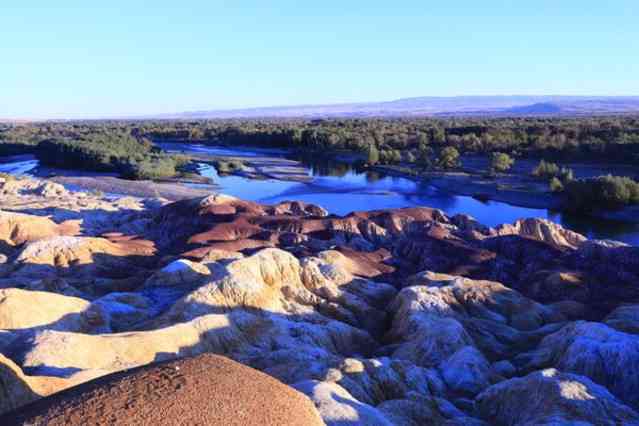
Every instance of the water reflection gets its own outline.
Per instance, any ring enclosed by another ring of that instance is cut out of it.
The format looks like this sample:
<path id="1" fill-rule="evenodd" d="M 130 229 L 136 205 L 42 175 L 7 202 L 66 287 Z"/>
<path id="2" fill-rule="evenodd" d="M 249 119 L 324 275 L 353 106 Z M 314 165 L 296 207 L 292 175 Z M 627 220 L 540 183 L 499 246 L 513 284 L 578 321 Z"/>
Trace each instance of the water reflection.
<path id="1" fill-rule="evenodd" d="M 5 173 L 15 175 L 17 176 L 26 174 L 38 166 L 38 162 L 33 156 L 29 155 L 21 155 L 23 156 L 0 157 L 0 173 Z"/>
<path id="2" fill-rule="evenodd" d="M 425 182 L 417 182 L 406 178 L 387 176 L 375 171 L 363 170 L 354 165 L 318 158 L 298 157 L 315 179 L 310 183 L 285 182 L 274 180 L 257 181 L 235 176 L 219 176 L 211 166 L 202 166 L 202 174 L 213 178 L 221 187 L 221 191 L 242 198 L 265 203 L 274 203 L 293 199 L 321 205 L 332 213 L 343 215 L 353 211 L 420 206 L 426 206 L 440 209 L 451 215 L 467 213 L 488 226 L 494 226 L 504 223 L 511 223 L 521 218 L 532 217 L 547 218 L 592 238 L 616 239 L 639 246 L 639 226 L 635 225 L 570 216 L 544 209 L 538 209 L 515 206 L 495 201 L 481 201 L 468 196 L 458 195 L 439 190 Z"/>

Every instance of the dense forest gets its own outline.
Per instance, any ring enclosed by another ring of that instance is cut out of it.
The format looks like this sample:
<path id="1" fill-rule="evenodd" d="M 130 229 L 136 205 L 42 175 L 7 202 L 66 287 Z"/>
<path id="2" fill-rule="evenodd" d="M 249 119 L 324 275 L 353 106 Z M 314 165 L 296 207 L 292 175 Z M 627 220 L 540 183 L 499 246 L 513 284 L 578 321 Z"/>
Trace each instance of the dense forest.
<path id="1" fill-rule="evenodd" d="M 49 122 L 12 125 L 8 124 L 0 125 L 0 155 L 23 150 L 25 145 L 35 146 L 45 139 L 60 139 L 81 141 L 90 136 L 99 135 L 127 134 L 140 140 L 146 138 L 155 141 L 175 140 L 250 145 L 269 147 L 283 147 L 311 151 L 327 152 L 345 150 L 366 153 L 373 148 L 379 152 L 380 159 L 397 160 L 397 156 L 389 153 L 400 150 L 401 162 L 419 158 L 419 152 L 429 149 L 436 151 L 449 146 L 464 154 L 487 154 L 500 151 L 514 157 L 531 157 L 548 159 L 554 161 L 598 161 L 639 163 L 639 116 L 615 116 L 611 117 L 550 118 L 440 118 L 295 120 L 269 120 L 125 121 Z"/>
<path id="2" fill-rule="evenodd" d="M 428 147 L 436 151 L 447 146 L 453 147 L 463 154 L 487 154 L 498 151 L 517 157 L 530 157 L 550 159 L 554 161 L 586 161 L 639 162 L 639 117 L 619 117 L 545 118 L 451 118 L 441 119 L 423 118 L 387 119 L 309 120 L 230 120 L 187 122 L 144 122 L 134 129 L 137 133 L 155 140 L 189 140 L 203 142 L 222 139 L 225 143 L 294 148 L 324 152 L 340 150 L 367 152 L 373 147 L 379 152 L 381 160 L 399 161 L 394 151 L 401 151 L 401 162 L 419 158 L 419 153 Z"/>

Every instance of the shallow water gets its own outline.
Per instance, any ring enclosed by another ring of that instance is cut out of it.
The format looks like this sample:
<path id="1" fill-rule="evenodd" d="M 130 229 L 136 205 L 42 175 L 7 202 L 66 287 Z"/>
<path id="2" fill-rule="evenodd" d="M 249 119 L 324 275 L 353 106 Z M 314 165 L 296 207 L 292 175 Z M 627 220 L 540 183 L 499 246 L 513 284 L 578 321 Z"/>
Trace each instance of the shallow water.
<path id="1" fill-rule="evenodd" d="M 27 174 L 38 166 L 38 161 L 32 156 L 17 156 L 13 157 L 0 157 L 0 173 L 5 173 L 14 175 L 18 176 Z"/>
<path id="2" fill-rule="evenodd" d="M 485 225 L 494 226 L 504 223 L 511 223 L 521 218 L 538 217 L 550 219 L 591 238 L 620 240 L 633 245 L 639 245 L 639 225 L 628 224 L 585 218 L 577 218 L 544 209 L 525 208 L 495 201 L 483 202 L 470 197 L 445 192 L 427 184 L 400 177 L 381 176 L 377 173 L 358 172 L 349 167 L 339 166 L 338 171 L 332 170 L 328 176 L 326 168 L 309 166 L 309 173 L 315 179 L 310 183 L 287 182 L 275 180 L 253 180 L 238 176 L 220 176 L 212 166 L 201 164 L 200 173 L 213 179 L 221 188 L 221 192 L 244 199 L 266 203 L 275 203 L 287 200 L 298 200 L 320 205 L 332 213 L 344 215 L 353 211 L 422 206 L 438 208 L 450 215 L 461 213 L 471 215 Z"/>

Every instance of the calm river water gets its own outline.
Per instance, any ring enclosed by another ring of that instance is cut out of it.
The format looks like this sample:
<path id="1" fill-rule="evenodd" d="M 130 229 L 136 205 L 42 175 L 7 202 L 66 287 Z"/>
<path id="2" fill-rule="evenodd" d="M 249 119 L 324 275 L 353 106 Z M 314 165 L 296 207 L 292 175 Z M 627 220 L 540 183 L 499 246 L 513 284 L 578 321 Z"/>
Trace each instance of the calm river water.
<path id="1" fill-rule="evenodd" d="M 628 224 L 566 215 L 544 209 L 525 208 L 494 201 L 483 202 L 468 196 L 463 196 L 441 191 L 427 184 L 400 177 L 384 176 L 374 172 L 359 171 L 344 163 L 321 163 L 304 160 L 308 174 L 314 178 L 308 183 L 291 182 L 271 179 L 257 180 L 231 175 L 219 175 L 213 166 L 200 164 L 200 174 L 211 178 L 221 187 L 220 191 L 243 199 L 267 203 L 274 203 L 286 200 L 299 200 L 320 205 L 332 213 L 343 215 L 352 211 L 421 206 L 438 208 L 450 215 L 460 213 L 469 214 L 485 225 L 493 226 L 503 223 L 511 223 L 518 219 L 528 217 L 540 217 L 550 219 L 591 238 L 613 239 L 639 246 L 639 225 Z M 231 149 L 223 147 L 208 147 L 199 145 L 179 144 L 180 151 L 214 155 L 245 156 L 264 155 L 264 152 Z M 36 160 L 26 157 L 16 159 L 8 163 L 0 163 L 0 172 L 16 174 L 27 174 L 38 165 Z M 280 153 L 268 155 L 286 155 Z"/>

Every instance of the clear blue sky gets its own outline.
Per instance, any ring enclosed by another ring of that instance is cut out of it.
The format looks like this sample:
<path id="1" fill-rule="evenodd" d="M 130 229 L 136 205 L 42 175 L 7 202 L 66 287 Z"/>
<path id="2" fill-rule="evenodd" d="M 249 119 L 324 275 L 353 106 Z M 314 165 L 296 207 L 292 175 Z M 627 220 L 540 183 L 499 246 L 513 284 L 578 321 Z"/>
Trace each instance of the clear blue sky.
<path id="1" fill-rule="evenodd" d="M 493 94 L 560 94 L 639 95 L 639 0 L 432 1 L 422 0 L 373 1 L 369 0 L 277 1 L 112 0 L 103 2 L 7 0 L 0 7 L 0 117 L 90 117 L 238 107 L 379 100 L 426 95 Z"/>

